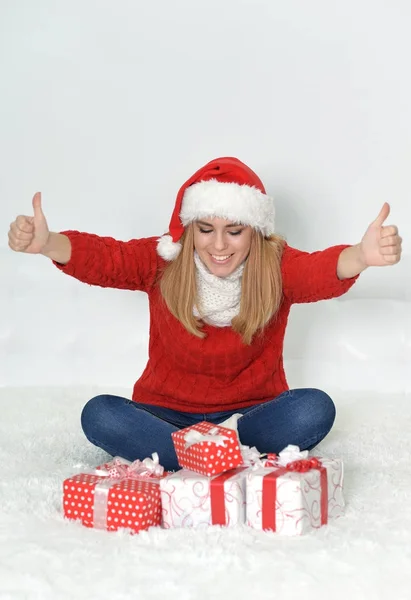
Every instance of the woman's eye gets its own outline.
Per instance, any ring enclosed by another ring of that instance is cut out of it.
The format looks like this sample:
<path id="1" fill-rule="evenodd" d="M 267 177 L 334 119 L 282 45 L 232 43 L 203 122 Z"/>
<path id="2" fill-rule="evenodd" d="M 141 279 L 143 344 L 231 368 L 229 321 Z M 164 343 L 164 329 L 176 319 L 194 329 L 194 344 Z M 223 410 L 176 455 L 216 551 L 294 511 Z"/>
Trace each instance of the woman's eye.
<path id="1" fill-rule="evenodd" d="M 241 234 L 243 230 L 238 230 L 240 231 L 229 231 L 228 233 L 233 236 L 236 236 Z M 199 232 L 205 234 L 212 233 L 213 230 L 207 230 L 200 227 L 199 228 Z"/>

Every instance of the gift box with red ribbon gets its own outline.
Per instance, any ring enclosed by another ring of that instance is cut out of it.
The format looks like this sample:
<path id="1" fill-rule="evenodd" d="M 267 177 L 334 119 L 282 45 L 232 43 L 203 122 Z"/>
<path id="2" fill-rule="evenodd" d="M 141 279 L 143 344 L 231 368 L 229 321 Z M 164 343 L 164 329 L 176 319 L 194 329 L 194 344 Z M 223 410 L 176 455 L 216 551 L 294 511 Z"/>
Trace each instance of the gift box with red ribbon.
<path id="1" fill-rule="evenodd" d="M 181 467 L 210 477 L 237 467 L 243 464 L 243 460 L 238 435 L 235 430 L 204 421 L 172 433 L 172 437 L 177 456 L 178 462 Z"/>
<path id="2" fill-rule="evenodd" d="M 343 486 L 343 465 L 340 459 L 308 457 L 308 451 L 300 452 L 297 446 L 289 446 L 277 456 L 272 455 L 247 471 L 246 484 L 247 496 L 246 523 L 253 528 L 273 531 L 285 535 L 300 535 L 327 524 L 330 520 L 342 516 L 344 509 Z"/>
<path id="3" fill-rule="evenodd" d="M 162 523 L 164 528 L 190 527 L 199 528 L 211 525 L 233 526 L 245 522 L 246 490 L 246 474 L 249 467 L 239 467 L 211 477 L 183 469 L 167 476 L 160 481 L 160 485 L 162 508 Z"/>
<path id="4" fill-rule="evenodd" d="M 80 520 L 86 527 L 115 531 L 121 528 L 129 529 L 133 533 L 161 524 L 161 505 L 159 484 L 160 478 L 165 475 L 163 467 L 158 463 L 158 455 L 153 454 L 151 459 L 137 460 L 132 463 L 120 457 L 116 457 L 110 462 L 100 466 L 91 472 L 77 474 L 65 480 L 63 484 L 63 504 L 64 516 L 70 519 Z"/>

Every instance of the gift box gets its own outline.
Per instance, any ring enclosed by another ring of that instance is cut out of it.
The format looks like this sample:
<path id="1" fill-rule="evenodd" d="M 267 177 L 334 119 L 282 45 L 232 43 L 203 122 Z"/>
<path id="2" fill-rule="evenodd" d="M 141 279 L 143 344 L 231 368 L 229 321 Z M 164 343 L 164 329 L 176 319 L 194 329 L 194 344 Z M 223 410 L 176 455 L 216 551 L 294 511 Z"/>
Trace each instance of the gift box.
<path id="1" fill-rule="evenodd" d="M 300 535 L 327 524 L 330 519 L 336 519 L 344 514 L 343 482 L 343 465 L 340 459 L 308 457 L 308 452 L 299 452 L 299 447 L 289 446 L 276 457 L 270 456 L 269 460 L 262 461 L 247 472 L 246 481 L 247 504 L 246 509 L 246 523 L 255 529 L 271 530 L 284 535 Z"/>
<path id="2" fill-rule="evenodd" d="M 181 467 L 209 477 L 227 471 L 243 464 L 243 460 L 237 431 L 204 421 L 172 433 L 172 438 L 177 456 L 178 462 Z"/>
<path id="3" fill-rule="evenodd" d="M 116 457 L 110 462 L 100 466 L 92 472 L 77 474 L 65 480 L 63 484 L 63 504 L 64 516 L 70 519 L 80 520 L 84 526 L 113 531 L 123 528 L 136 532 L 161 524 L 161 506 L 159 482 L 164 473 L 163 467 L 158 463 L 158 455 L 152 454 L 153 459 L 148 458 L 143 461 L 138 460 L 131 463 L 120 457 Z"/>
<path id="4" fill-rule="evenodd" d="M 160 481 L 160 486 L 162 509 L 162 524 L 164 528 L 188 527 L 199 528 L 211 525 L 234 526 L 245 521 L 246 491 L 246 479 L 247 467 L 240 467 L 211 477 L 183 469 L 167 476 Z"/>

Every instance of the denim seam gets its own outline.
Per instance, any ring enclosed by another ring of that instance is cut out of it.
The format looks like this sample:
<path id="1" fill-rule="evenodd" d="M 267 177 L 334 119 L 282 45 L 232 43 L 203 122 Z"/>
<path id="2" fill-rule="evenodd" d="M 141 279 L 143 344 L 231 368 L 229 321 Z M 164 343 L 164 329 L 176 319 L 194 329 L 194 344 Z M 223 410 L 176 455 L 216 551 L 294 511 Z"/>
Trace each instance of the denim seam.
<path id="1" fill-rule="evenodd" d="M 274 398 L 271 400 L 267 402 L 265 402 L 254 407 L 246 413 L 241 416 L 237 421 L 244 420 L 248 417 L 256 415 L 267 407 L 267 404 L 275 403 L 282 399 L 285 394 L 290 395 L 290 391 L 286 391 L 281 394 L 276 398 Z"/>
<path id="2" fill-rule="evenodd" d="M 129 401 L 128 403 L 134 405 L 134 406 L 137 410 L 141 410 L 160 420 L 169 425 L 179 428 L 185 427 L 185 425 L 178 425 L 174 422 L 169 421 L 161 417 L 147 409 L 144 405 L 144 407 L 137 403 L 133 401 Z"/>

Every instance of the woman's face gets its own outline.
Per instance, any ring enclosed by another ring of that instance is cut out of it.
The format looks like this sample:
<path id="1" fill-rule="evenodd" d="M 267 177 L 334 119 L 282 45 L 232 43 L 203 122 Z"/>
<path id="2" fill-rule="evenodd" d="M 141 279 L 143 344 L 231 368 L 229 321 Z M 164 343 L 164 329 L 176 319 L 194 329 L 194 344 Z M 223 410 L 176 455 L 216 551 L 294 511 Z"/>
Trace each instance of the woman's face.
<path id="1" fill-rule="evenodd" d="M 211 273 L 220 277 L 225 277 L 233 273 L 238 266 L 247 258 L 250 249 L 252 232 L 252 226 L 239 225 L 222 218 L 215 217 L 216 218 L 195 221 L 193 225 L 194 231 L 194 247 L 202 261 Z"/>

